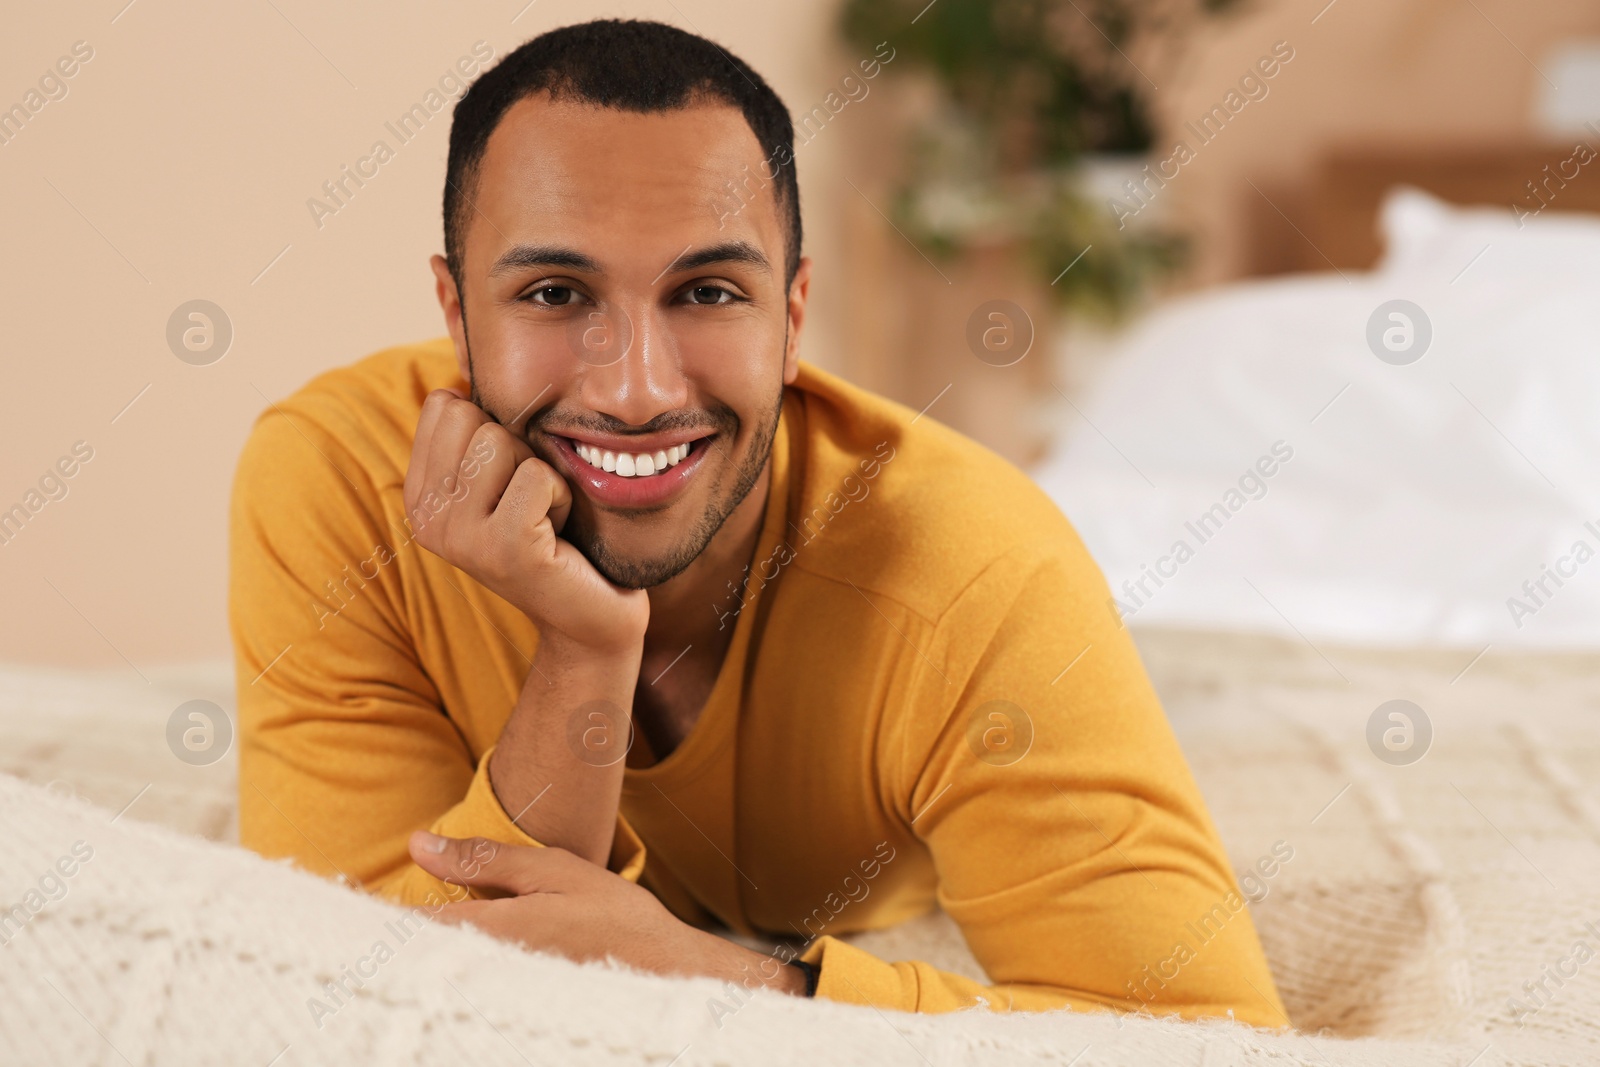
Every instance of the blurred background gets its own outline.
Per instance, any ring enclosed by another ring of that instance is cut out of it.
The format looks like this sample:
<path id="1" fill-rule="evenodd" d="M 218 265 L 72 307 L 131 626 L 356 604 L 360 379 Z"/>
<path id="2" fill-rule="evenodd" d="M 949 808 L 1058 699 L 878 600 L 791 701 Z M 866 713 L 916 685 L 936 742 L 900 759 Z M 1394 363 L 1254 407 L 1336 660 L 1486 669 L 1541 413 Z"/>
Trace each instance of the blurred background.
<path id="1" fill-rule="evenodd" d="M 554 5 L 528 1 L 325 5 L 279 0 L 235 4 L 110 0 L 14 10 L 0 47 L 0 183 L 8 220 L 1 282 L 10 337 L 0 423 L 0 662 L 156 672 L 166 665 L 226 660 L 226 506 L 235 459 L 257 413 L 327 368 L 444 331 L 425 260 L 442 247 L 439 206 L 456 73 L 560 23 L 605 16 L 659 19 L 714 38 L 764 74 L 795 113 L 808 254 L 817 262 L 804 357 L 951 425 L 1030 469 L 1080 528 L 1130 622 L 1272 631 L 1299 639 L 1444 645 L 1469 654 L 1521 642 L 1584 646 L 1600 638 L 1600 565 L 1585 575 L 1575 542 L 1600 548 L 1593 459 L 1596 231 L 1585 213 L 1600 207 L 1600 6 L 1575 0 L 1207 0 L 853 0 L 790 4 L 679 0 Z M 335 199 L 324 190 L 383 140 L 393 151 L 353 194 Z M 393 124 L 419 103 L 429 117 L 397 139 Z"/>

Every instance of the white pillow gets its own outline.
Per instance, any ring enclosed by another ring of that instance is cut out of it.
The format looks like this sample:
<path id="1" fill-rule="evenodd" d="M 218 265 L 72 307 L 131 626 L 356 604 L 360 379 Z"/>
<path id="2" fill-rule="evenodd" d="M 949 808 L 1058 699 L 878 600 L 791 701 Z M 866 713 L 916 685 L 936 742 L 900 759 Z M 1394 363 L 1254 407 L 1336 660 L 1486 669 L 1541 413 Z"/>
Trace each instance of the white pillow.
<path id="1" fill-rule="evenodd" d="M 1553 200 L 1543 209 L 1530 193 L 1519 216 L 1513 205 L 1464 207 L 1452 205 L 1416 188 L 1402 185 L 1390 189 L 1380 210 L 1379 227 L 1385 249 L 1376 271 L 1390 277 L 1421 276 L 1433 278 L 1443 272 L 1447 283 L 1461 272 L 1480 272 L 1509 279 L 1529 272 L 1544 275 L 1600 270 L 1600 217 L 1561 210 L 1560 190 L 1552 184 Z M 1543 176 L 1529 175 L 1530 181 Z"/>
<path id="2" fill-rule="evenodd" d="M 1593 358 L 1600 331 L 1600 222 L 1547 213 L 1519 229 L 1508 209 L 1457 209 L 1415 191 L 1400 191 L 1384 207 L 1392 250 L 1380 271 L 1296 276 L 1224 286 L 1159 307 L 1124 336 L 1095 387 L 1072 408 L 1061 404 L 1055 450 L 1034 475 L 1074 523 L 1134 622 L 1280 632 L 1294 639 L 1466 646 L 1600 646 L 1600 359 Z M 1369 345 L 1368 328 L 1394 299 L 1413 302 L 1429 319 L 1432 342 L 1419 360 L 1400 366 L 1380 359 Z M 1218 535 L 1202 537 L 1190 527 L 1220 505 L 1235 506 Z M 1545 567 L 1573 569 L 1573 546 L 1582 539 L 1595 556 L 1558 585 Z M 1271 471 L 1266 494 L 1245 478 L 1259 464 Z M 1271 458 L 1278 441 L 1294 451 L 1288 463 Z M 1186 539 L 1193 558 L 1166 559 Z"/>

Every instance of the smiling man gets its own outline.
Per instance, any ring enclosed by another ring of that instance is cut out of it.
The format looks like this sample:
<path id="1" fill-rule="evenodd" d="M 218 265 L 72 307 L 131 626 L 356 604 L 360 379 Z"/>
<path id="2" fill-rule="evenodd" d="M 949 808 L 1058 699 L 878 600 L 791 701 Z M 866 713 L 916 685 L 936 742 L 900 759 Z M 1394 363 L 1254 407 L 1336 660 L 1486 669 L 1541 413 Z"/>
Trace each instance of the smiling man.
<path id="1" fill-rule="evenodd" d="M 1017 470 L 949 429 L 798 362 L 812 267 L 804 257 L 789 114 L 758 74 L 708 41 L 657 23 L 602 21 L 557 30 L 527 43 L 476 82 L 454 111 L 444 203 L 446 256 L 431 261 L 449 338 L 386 351 L 320 377 L 260 417 L 241 460 L 233 501 L 231 614 L 239 678 L 241 838 L 251 848 L 537 949 L 902 1010 L 1133 1008 L 1282 1026 L 1285 1016 L 1217 835 L 1101 576 L 1063 515 Z M 955 919 L 992 985 L 912 961 L 885 963 L 836 936 L 904 921 L 939 906 Z M 777 946 L 766 955 L 714 934 L 719 926 Z"/>

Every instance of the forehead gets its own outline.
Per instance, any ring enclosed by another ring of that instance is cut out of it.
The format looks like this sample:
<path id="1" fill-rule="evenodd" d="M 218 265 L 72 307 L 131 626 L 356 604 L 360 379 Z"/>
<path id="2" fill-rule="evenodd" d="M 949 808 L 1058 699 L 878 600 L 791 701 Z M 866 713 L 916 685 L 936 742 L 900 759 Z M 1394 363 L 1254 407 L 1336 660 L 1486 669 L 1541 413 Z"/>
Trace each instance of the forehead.
<path id="1" fill-rule="evenodd" d="M 657 272 L 689 246 L 744 239 L 764 249 L 776 268 L 781 266 L 783 241 L 775 190 L 759 142 L 739 109 L 714 102 L 664 112 L 638 113 L 552 98 L 542 93 L 522 99 L 509 108 L 491 135 L 479 167 L 474 205 L 467 221 L 467 259 L 485 265 L 507 245 L 532 240 L 570 245 L 597 257 L 608 269 L 637 259 L 655 263 Z"/>

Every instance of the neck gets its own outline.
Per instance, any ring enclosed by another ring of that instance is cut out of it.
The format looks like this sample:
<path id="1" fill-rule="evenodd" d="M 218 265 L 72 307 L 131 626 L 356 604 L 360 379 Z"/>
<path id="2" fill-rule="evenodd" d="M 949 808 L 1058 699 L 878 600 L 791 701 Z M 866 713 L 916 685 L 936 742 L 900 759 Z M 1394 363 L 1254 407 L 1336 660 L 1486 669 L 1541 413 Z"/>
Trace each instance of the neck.
<path id="1" fill-rule="evenodd" d="M 756 547 L 764 517 L 771 477 L 770 458 L 759 478 L 698 557 L 685 570 L 667 582 L 649 589 L 650 617 L 645 637 L 646 655 L 653 649 L 671 646 L 674 653 L 690 642 L 700 647 L 725 646 L 733 631 L 733 622 L 744 594 L 730 594 L 729 583 L 739 589 Z"/>

